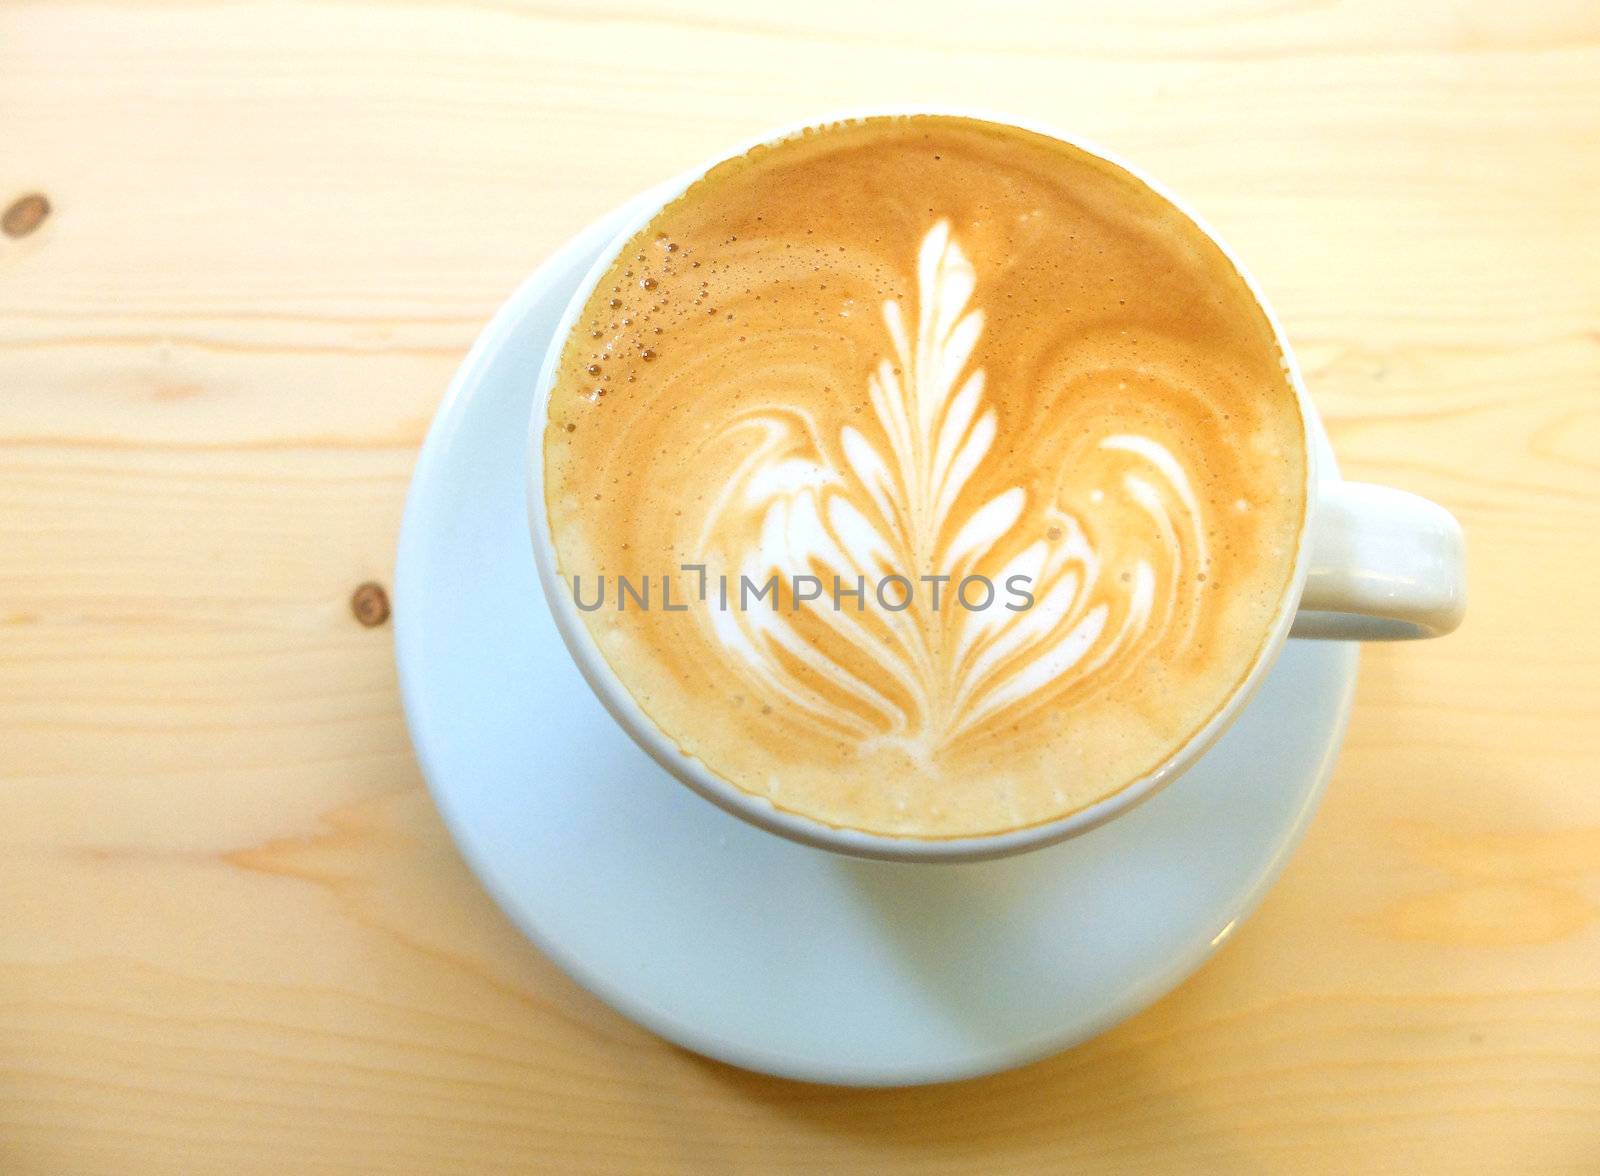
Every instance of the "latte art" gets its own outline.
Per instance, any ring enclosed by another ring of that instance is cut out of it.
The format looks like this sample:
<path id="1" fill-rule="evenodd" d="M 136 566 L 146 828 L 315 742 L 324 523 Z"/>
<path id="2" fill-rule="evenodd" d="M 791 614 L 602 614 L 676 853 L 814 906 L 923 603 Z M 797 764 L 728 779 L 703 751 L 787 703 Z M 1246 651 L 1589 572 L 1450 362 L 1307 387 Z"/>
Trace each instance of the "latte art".
<path id="1" fill-rule="evenodd" d="M 1280 612 L 1305 512 L 1305 457 L 1298 409 L 1271 328 L 1227 258 L 1185 217 L 1116 167 L 1045 137 L 962 118 L 877 118 L 820 129 L 720 165 L 633 236 L 595 288 L 563 350 L 544 434 L 546 508 L 563 578 L 645 581 L 678 574 L 672 609 L 577 604 L 599 651 L 651 721 L 684 752 L 736 786 L 828 824 L 888 834 L 942 837 L 987 834 L 1053 819 L 1118 791 L 1159 766 L 1237 691 Z M 695 595 L 688 564 L 712 583 L 778 585 L 753 603 L 734 590 Z"/>
<path id="2" fill-rule="evenodd" d="M 748 432 L 760 437 L 708 513 L 699 544 L 713 563 L 752 583 L 814 575 L 859 585 L 908 574 L 955 595 L 970 576 L 987 586 L 988 608 L 948 607 L 945 620 L 885 608 L 877 623 L 830 601 L 801 617 L 792 611 L 707 610 L 711 630 L 751 682 L 831 730 L 862 740 L 894 742 L 918 763 L 932 763 L 956 741 L 974 738 L 1010 712 L 1075 687 L 1085 694 L 1114 681 L 1140 646 L 1185 619 L 1179 579 L 1203 574 L 1208 560 L 1198 501 L 1178 459 L 1155 438 L 1117 433 L 1097 440 L 1099 450 L 1126 455 L 1126 470 L 1110 480 L 1112 504 L 1096 489 L 1096 514 L 1135 507 L 1156 524 L 1150 551 L 1136 553 L 1114 578 L 1076 515 L 1055 502 L 1033 503 L 1021 484 L 1006 485 L 961 513 L 955 506 L 982 476 L 997 439 L 997 413 L 984 402 L 984 371 L 968 368 L 983 326 L 983 312 L 969 306 L 976 282 L 972 264 L 942 220 L 925 235 L 917 258 L 918 302 L 912 317 L 893 299 L 881 311 L 893 356 L 882 359 L 867 384 L 876 430 L 845 425 L 831 444 L 805 410 L 759 411 L 731 420 L 717 439 L 737 449 Z M 1028 608 L 999 609 L 986 568 L 997 581 L 1026 587 Z M 833 689 L 825 693 L 809 684 L 820 677 Z M 1192 609 L 1180 644 L 1194 632 Z M 1018 527 L 1025 516 L 1038 516 L 1034 527 Z"/>

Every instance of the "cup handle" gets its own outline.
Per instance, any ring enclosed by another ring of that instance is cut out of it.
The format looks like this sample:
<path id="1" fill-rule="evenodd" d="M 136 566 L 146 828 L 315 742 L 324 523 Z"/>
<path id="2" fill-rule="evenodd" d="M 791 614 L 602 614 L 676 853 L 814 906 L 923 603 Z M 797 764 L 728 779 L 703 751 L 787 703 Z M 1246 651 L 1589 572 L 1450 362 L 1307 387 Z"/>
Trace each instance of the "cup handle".
<path id="1" fill-rule="evenodd" d="M 1313 522 L 1309 572 L 1290 636 L 1301 638 L 1361 640 L 1400 640 L 1443 636 L 1461 624 L 1465 605 L 1464 540 L 1459 522 L 1440 505 L 1411 493 L 1377 485 L 1334 480 L 1321 484 Z"/>

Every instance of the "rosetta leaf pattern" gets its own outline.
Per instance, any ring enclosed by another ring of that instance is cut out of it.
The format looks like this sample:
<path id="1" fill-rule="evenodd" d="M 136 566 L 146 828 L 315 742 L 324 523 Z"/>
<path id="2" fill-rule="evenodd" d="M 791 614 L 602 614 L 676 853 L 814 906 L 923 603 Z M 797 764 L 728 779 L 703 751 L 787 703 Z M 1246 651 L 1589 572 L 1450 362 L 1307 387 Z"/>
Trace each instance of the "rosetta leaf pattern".
<path id="1" fill-rule="evenodd" d="M 1109 585 L 1103 560 L 1078 516 L 1053 504 L 1030 503 L 1023 485 L 1010 485 L 984 497 L 972 491 L 1004 480 L 974 476 L 992 468 L 1000 418 L 986 398 L 986 375 L 972 362 L 984 329 L 984 312 L 973 304 L 979 275 L 944 219 L 927 231 L 918 250 L 915 307 L 890 298 L 881 308 L 889 348 L 866 382 L 872 424 L 844 426 L 830 439 L 802 407 L 765 409 L 731 426 L 755 431 L 756 440 L 709 513 L 701 543 L 730 575 L 761 584 L 769 577 L 813 576 L 850 585 L 897 575 L 918 582 L 913 604 L 905 609 L 833 607 L 826 598 L 803 607 L 709 609 L 716 637 L 766 695 L 829 728 L 860 740 L 893 740 L 930 761 L 948 746 L 1031 704 L 1068 679 L 1091 684 L 1130 649 L 1171 624 L 1179 611 L 1169 561 L 1136 559 Z M 1182 472 L 1162 447 L 1141 437 L 1118 433 L 1099 440 L 1100 448 L 1126 453 L 1131 465 L 1115 489 L 1152 516 L 1170 552 L 1203 552 L 1196 505 Z M 949 596 L 960 579 L 981 566 L 997 588 L 1020 576 L 1034 600 L 1026 609 L 952 607 Z M 930 612 L 921 576 L 947 576 L 945 610 Z M 746 536 L 735 550 L 718 549 L 730 534 Z M 1025 542 L 1026 523 L 1034 524 L 1039 536 Z"/>

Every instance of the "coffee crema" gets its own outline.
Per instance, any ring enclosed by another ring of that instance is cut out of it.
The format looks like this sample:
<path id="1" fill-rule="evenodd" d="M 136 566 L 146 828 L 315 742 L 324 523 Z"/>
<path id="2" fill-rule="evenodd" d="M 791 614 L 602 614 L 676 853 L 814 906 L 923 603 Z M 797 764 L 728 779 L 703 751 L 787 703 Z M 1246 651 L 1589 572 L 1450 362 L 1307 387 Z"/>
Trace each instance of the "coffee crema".
<path id="1" fill-rule="evenodd" d="M 943 838 L 991 834 L 1052 820 L 1114 794 L 1155 770 L 1196 734 L 1242 685 L 1268 638 L 1289 586 L 1307 505 L 1301 414 L 1272 328 L 1229 259 L 1183 214 L 1117 166 L 1041 134 L 954 116 L 897 116 L 830 124 L 718 165 L 632 238 L 590 296 L 562 352 L 544 433 L 545 501 L 561 576 L 586 608 L 608 580 L 601 606 L 580 614 L 604 658 L 660 732 L 713 773 L 791 813 L 876 834 Z M 672 610 L 615 589 L 672 576 Z M 739 579 L 777 589 L 740 607 Z M 795 589 L 797 575 L 826 586 L 813 600 Z"/>

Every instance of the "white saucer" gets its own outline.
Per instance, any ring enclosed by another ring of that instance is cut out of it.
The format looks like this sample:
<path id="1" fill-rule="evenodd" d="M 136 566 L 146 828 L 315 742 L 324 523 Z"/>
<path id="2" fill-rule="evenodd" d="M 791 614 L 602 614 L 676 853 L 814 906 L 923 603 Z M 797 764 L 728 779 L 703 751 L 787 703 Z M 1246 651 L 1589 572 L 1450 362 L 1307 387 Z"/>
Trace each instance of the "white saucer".
<path id="1" fill-rule="evenodd" d="M 680 1045 L 740 1066 L 796 1079 L 856 1085 L 903 1085 L 957 1079 L 1015 1066 L 1085 1040 L 1161 997 L 1197 967 L 1254 907 L 1301 836 L 1316 806 L 1343 733 L 1357 672 L 1354 645 L 1291 642 L 1253 704 L 1200 764 L 1146 804 L 1094 831 L 1050 848 L 989 863 L 944 866 L 855 861 L 788 842 L 727 815 L 664 773 L 614 724 L 580 677 L 553 625 L 533 568 L 523 489 L 523 452 L 536 373 L 567 298 L 625 213 L 619 212 L 582 233 L 526 282 L 480 336 L 432 425 L 407 501 L 396 572 L 396 644 L 404 703 L 414 746 L 441 813 L 469 863 L 512 920 L 571 976 L 618 1010 Z"/>

